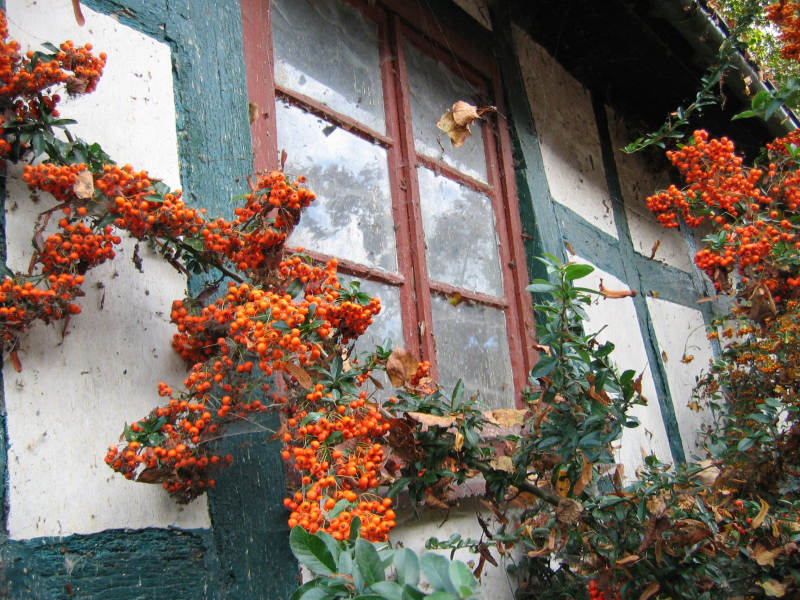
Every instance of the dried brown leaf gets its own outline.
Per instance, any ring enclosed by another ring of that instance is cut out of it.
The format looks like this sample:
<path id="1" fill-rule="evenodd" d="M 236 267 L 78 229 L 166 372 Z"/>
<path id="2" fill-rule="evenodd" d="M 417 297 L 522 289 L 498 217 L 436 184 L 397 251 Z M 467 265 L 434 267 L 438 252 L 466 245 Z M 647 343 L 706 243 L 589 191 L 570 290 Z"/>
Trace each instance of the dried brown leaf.
<path id="1" fill-rule="evenodd" d="M 313 381 L 310 375 L 300 366 L 290 362 L 286 362 L 285 367 L 286 371 L 290 373 L 298 382 L 303 388 L 308 389 L 313 386 Z"/>
<path id="2" fill-rule="evenodd" d="M 559 502 L 555 510 L 556 518 L 559 522 L 568 525 L 575 523 L 578 521 L 583 510 L 583 505 L 579 502 L 571 498 L 562 498 Z"/>
<path id="3" fill-rule="evenodd" d="M 749 299 L 751 303 L 750 310 L 748 314 L 749 318 L 761 324 L 768 318 L 774 317 L 777 313 L 777 309 L 770 290 L 764 283 L 759 283 L 754 289 Z"/>
<path id="4" fill-rule="evenodd" d="M 527 410 L 515 409 L 496 409 L 496 410 L 484 412 L 483 415 L 491 422 L 502 427 L 508 428 L 523 425 L 527 414 Z"/>
<path id="5" fill-rule="evenodd" d="M 639 555 L 633 554 L 629 554 L 616 561 L 616 566 L 623 566 L 634 563 L 640 559 Z"/>
<path id="6" fill-rule="evenodd" d="M 73 186 L 73 192 L 77 198 L 83 200 L 90 199 L 93 197 L 94 193 L 93 177 L 91 172 L 87 170 L 84 170 L 77 173 L 76 177 L 77 181 Z"/>
<path id="7" fill-rule="evenodd" d="M 456 101 L 453 105 L 451 110 L 455 123 L 460 126 L 466 126 L 471 124 L 472 122 L 480 117 L 477 110 L 477 107 L 466 102 L 462 101 Z"/>
<path id="8" fill-rule="evenodd" d="M 772 549 L 768 549 L 759 542 L 751 551 L 751 557 L 756 561 L 759 566 L 775 566 L 774 561 L 775 558 L 783 553 L 784 549 L 782 546 Z"/>
<path id="9" fill-rule="evenodd" d="M 490 467 L 497 470 L 513 473 L 515 470 L 513 463 L 512 458 L 508 456 L 495 456 L 490 462 Z"/>
<path id="10" fill-rule="evenodd" d="M 436 508 L 449 510 L 451 506 L 433 494 L 426 494 L 424 501 L 425 505 L 432 508 Z"/>
<path id="11" fill-rule="evenodd" d="M 415 412 L 406 412 L 405 416 L 421 425 L 425 428 L 433 426 L 448 428 L 456 421 L 456 416 L 451 415 L 447 416 L 432 415 L 427 413 Z"/>
<path id="12" fill-rule="evenodd" d="M 387 361 L 386 367 L 386 371 L 392 384 L 396 387 L 404 385 L 416 372 L 419 364 L 416 358 L 412 354 L 401 348 L 395 348 Z"/>
<path id="13" fill-rule="evenodd" d="M 459 451 L 463 447 L 465 440 L 465 436 L 460 432 L 456 432 L 453 447 L 455 451 Z"/>
<path id="14" fill-rule="evenodd" d="M 646 587 L 640 595 L 639 600 L 647 600 L 650 598 L 660 590 L 660 584 L 656 581 L 651 581 Z"/>
<path id="15" fill-rule="evenodd" d="M 761 508 L 758 514 L 752 521 L 750 525 L 752 530 L 756 530 L 760 527 L 764 520 L 768 512 L 770 507 L 768 503 L 763 500 L 764 499 L 758 498 L 761 504 Z"/>
<path id="16" fill-rule="evenodd" d="M 655 240 L 657 241 L 653 244 L 649 258 L 651 260 L 653 260 L 662 240 Z"/>
<path id="17" fill-rule="evenodd" d="M 73 11 L 75 20 L 79 26 L 85 26 L 85 19 L 82 13 L 79 0 L 72 0 Z"/>
<path id="18" fill-rule="evenodd" d="M 757 582 L 757 584 L 763 588 L 766 595 L 770 597 L 775 597 L 779 598 L 784 596 L 789 586 L 774 579 L 770 579 L 762 582 Z"/>
<path id="19" fill-rule="evenodd" d="M 464 101 L 458 101 L 452 105 L 451 109 L 444 113 L 437 123 L 437 127 L 444 132 L 450 137 L 452 145 L 456 147 L 463 145 L 467 137 L 471 136 L 469 125 L 479 118 L 486 112 L 496 111 L 496 107 L 488 106 L 478 108 Z"/>
<path id="20" fill-rule="evenodd" d="M 599 291 L 605 298 L 614 299 L 619 299 L 629 297 L 635 297 L 638 293 L 634 290 L 612 290 L 604 287 L 603 283 L 601 278 L 599 286 Z"/>
<path id="21" fill-rule="evenodd" d="M 593 473 L 593 463 L 589 462 L 581 451 L 581 456 L 583 464 L 580 476 L 573 486 L 573 495 L 578 496 L 582 493 L 591 480 Z"/>
<path id="22" fill-rule="evenodd" d="M 22 365 L 16 348 L 10 351 L 9 356 L 13 367 L 16 372 L 22 372 Z"/>

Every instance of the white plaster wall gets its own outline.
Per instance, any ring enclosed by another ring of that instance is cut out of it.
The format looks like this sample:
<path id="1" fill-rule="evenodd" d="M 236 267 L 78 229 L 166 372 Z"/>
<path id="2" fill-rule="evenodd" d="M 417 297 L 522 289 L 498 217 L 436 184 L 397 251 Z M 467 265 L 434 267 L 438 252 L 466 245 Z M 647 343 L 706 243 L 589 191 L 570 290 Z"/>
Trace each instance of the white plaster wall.
<path id="1" fill-rule="evenodd" d="M 525 87 L 539 139 L 548 184 L 553 199 L 577 213 L 590 223 L 613 237 L 618 237 L 602 164 L 601 147 L 589 93 L 550 56 L 544 48 L 537 44 L 521 29 L 514 26 L 513 36 L 523 75 Z"/>
<path id="2" fill-rule="evenodd" d="M 632 298 L 610 299 L 597 295 L 586 309 L 589 320 L 584 324 L 585 332 L 590 333 L 602 330 L 597 337 L 600 342 L 610 341 L 616 345 L 611 357 L 620 371 L 631 369 L 642 374 L 642 394 L 648 401 L 647 406 L 634 406 L 629 413 L 640 420 L 640 427 L 624 429 L 617 460 L 624 465 L 626 478 L 633 478 L 635 471 L 643 462 L 643 453 L 657 455 L 661 461 L 671 462 L 672 457 L 655 387 L 639 325 L 634 304 Z M 576 282 L 579 286 L 597 290 L 600 286 L 601 278 L 604 288 L 616 290 L 630 290 L 626 284 L 612 275 L 603 271 L 584 258 L 573 256 L 571 260 L 578 263 L 589 264 L 595 268 L 594 272 Z"/>
<path id="3" fill-rule="evenodd" d="M 174 328 L 168 323 L 171 301 L 184 295 L 185 279 L 143 247 L 140 252 L 143 258 L 143 274 L 136 271 L 131 261 L 133 245 L 126 240 L 115 259 L 87 273 L 86 296 L 79 301 L 84 312 L 72 318 L 63 337 L 60 327 L 37 325 L 23 340 L 19 354 L 23 369 L 17 374 L 6 360 L 4 375 L 9 441 L 9 535 L 15 539 L 94 532 L 110 528 L 136 528 L 152 526 L 209 527 L 209 518 L 204 497 L 185 508 L 176 506 L 160 487 L 129 482 L 109 469 L 103 461 L 107 445 L 118 440 L 124 423 L 143 417 L 160 402 L 155 387 L 161 379 L 178 386 L 185 376 L 185 368 L 169 345 Z M 108 53 L 107 68 L 95 94 L 62 102 L 61 115 L 80 120 L 72 130 L 88 141 L 97 141 L 119 163 L 128 162 L 178 188 L 179 178 L 170 48 L 83 6 L 86 27 L 76 26 L 70 2 L 6 0 L 11 36 L 21 41 L 23 51 L 44 41 L 92 42 L 96 51 Z M 45 197 L 35 206 L 17 175 L 21 169 L 12 168 L 6 204 L 9 265 L 22 271 L 28 267 L 32 218 L 49 204 Z"/>
<path id="4" fill-rule="evenodd" d="M 622 147 L 631 142 L 635 137 L 622 120 L 610 107 L 606 107 L 610 133 L 630 233 L 635 251 L 649 257 L 655 244 L 659 242 L 654 259 L 688 272 L 694 267 L 683 233 L 677 229 L 667 229 L 661 226 L 646 206 L 646 197 L 667 188 L 670 183 L 668 174 L 665 168 L 658 168 L 647 161 L 643 154 L 627 154 L 621 151 Z"/>
<path id="5" fill-rule="evenodd" d="M 456 532 L 464 538 L 480 540 L 482 536 L 482 530 L 477 520 L 478 514 L 489 526 L 490 530 L 496 527 L 495 518 L 474 499 L 463 499 L 459 505 L 446 512 L 442 510 L 433 510 L 421 511 L 418 520 L 410 510 L 398 511 L 397 526 L 390 535 L 390 541 L 395 545 L 400 541 L 404 547 L 410 548 L 417 552 L 425 552 L 425 542 L 432 536 L 444 541 Z M 499 556 L 496 546 L 490 546 L 492 555 L 498 563 L 498 567 L 485 563 L 480 580 L 480 597 L 486 600 L 513 600 L 516 586 L 506 570 L 512 563 L 513 557 L 509 555 L 503 557 Z M 454 557 L 475 568 L 480 557 L 467 548 L 456 551 Z M 449 557 L 450 550 L 437 552 Z"/>
<path id="6" fill-rule="evenodd" d="M 688 406 L 693 388 L 702 371 L 706 368 L 713 356 L 713 350 L 707 337 L 702 313 L 698 310 L 660 299 L 647 297 L 647 303 L 652 319 L 658 345 L 660 349 L 675 412 L 687 459 L 697 454 L 698 429 L 711 421 L 710 411 L 695 412 Z M 684 355 L 691 356 L 695 358 L 689 363 L 681 362 Z"/>

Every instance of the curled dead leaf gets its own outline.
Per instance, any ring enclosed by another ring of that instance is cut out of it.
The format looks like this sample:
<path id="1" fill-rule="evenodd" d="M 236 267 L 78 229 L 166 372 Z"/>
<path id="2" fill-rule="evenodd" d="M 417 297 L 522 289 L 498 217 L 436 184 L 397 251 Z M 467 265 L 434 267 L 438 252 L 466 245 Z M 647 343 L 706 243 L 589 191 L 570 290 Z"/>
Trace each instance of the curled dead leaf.
<path id="1" fill-rule="evenodd" d="M 313 385 L 313 381 L 310 375 L 300 366 L 290 362 L 286 362 L 285 367 L 286 371 L 290 373 L 304 389 L 310 389 Z"/>
<path id="2" fill-rule="evenodd" d="M 73 186 L 73 192 L 77 198 L 82 200 L 91 199 L 94 194 L 93 176 L 91 172 L 87 170 L 83 170 L 76 174 L 77 181 Z"/>
<path id="3" fill-rule="evenodd" d="M 619 299 L 629 297 L 635 297 L 638 293 L 634 290 L 612 290 L 604 287 L 602 279 L 601 278 L 599 286 L 599 290 L 600 294 L 609 299 Z"/>
<path id="4" fill-rule="evenodd" d="M 455 451 L 459 451 L 463 447 L 465 440 L 465 436 L 460 432 L 456 432 L 455 438 L 453 447 Z"/>
<path id="5" fill-rule="evenodd" d="M 757 582 L 757 584 L 763 588 L 766 595 L 770 597 L 775 597 L 779 598 L 784 596 L 789 586 L 774 579 L 770 579 L 762 582 Z"/>
<path id="6" fill-rule="evenodd" d="M 516 409 L 494 409 L 496 410 L 483 412 L 483 415 L 491 422 L 501 427 L 511 427 L 523 425 L 525 422 L 526 410 Z"/>
<path id="7" fill-rule="evenodd" d="M 616 565 L 621 566 L 628 565 L 634 563 L 640 559 L 639 555 L 633 554 L 629 554 L 616 561 Z"/>
<path id="8" fill-rule="evenodd" d="M 454 147 L 459 147 L 463 145 L 467 137 L 471 136 L 471 132 L 469 126 L 484 113 L 497 110 L 492 106 L 487 106 L 478 108 L 464 101 L 456 101 L 450 110 L 443 114 L 437 123 L 437 127 L 449 136 Z"/>
<path id="9" fill-rule="evenodd" d="M 758 498 L 761 504 L 761 508 L 758 514 L 752 521 L 750 525 L 752 530 L 756 530 L 760 527 L 764 520 L 768 512 L 770 507 L 768 503 L 761 498 Z"/>
<path id="10" fill-rule="evenodd" d="M 13 367 L 16 372 L 22 372 L 22 365 L 16 348 L 10 351 L 9 356 Z"/>
<path id="11" fill-rule="evenodd" d="M 573 486 L 573 495 L 578 496 L 582 493 L 592 478 L 593 470 L 593 463 L 588 461 L 581 451 L 581 456 L 583 464 L 580 476 Z"/>
<path id="12" fill-rule="evenodd" d="M 406 412 L 404 416 L 422 425 L 424 430 L 428 427 L 434 426 L 446 428 L 451 426 L 456 420 L 456 416 L 441 416 L 418 412 Z"/>
<path id="13" fill-rule="evenodd" d="M 85 26 L 85 19 L 82 13 L 79 0 L 72 0 L 73 11 L 76 22 L 79 26 Z"/>
<path id="14" fill-rule="evenodd" d="M 768 549 L 759 542 L 751 551 L 751 557 L 756 561 L 759 566 L 775 566 L 774 561 L 776 557 L 783 553 L 784 550 L 782 546 L 772 549 Z"/>
<path id="15" fill-rule="evenodd" d="M 662 240 L 659 239 L 653 244 L 649 258 L 651 260 L 653 260 Z"/>
<path id="16" fill-rule="evenodd" d="M 717 480 L 720 474 L 720 469 L 714 465 L 713 461 L 707 459 L 699 462 L 698 465 L 703 468 L 695 474 L 695 478 L 701 482 L 704 485 L 708 487 L 713 487 Z"/>
<path id="17" fill-rule="evenodd" d="M 88 87 L 88 78 L 72 76 L 66 80 L 65 85 L 67 91 L 70 96 L 85 94 Z"/>
<path id="18" fill-rule="evenodd" d="M 490 467 L 494 469 L 511 473 L 515 471 L 513 463 L 512 458 L 508 456 L 495 456 L 490 462 Z"/>
<path id="19" fill-rule="evenodd" d="M 426 494 L 424 501 L 425 505 L 432 508 L 436 508 L 448 510 L 450 509 L 450 506 L 445 502 L 436 496 L 432 494 Z"/>
<path id="20" fill-rule="evenodd" d="M 556 518 L 559 522 L 567 525 L 575 523 L 578 521 L 583 510 L 583 505 L 579 502 L 571 498 L 561 498 L 555 510 Z"/>
<path id="21" fill-rule="evenodd" d="M 412 354 L 401 348 L 395 348 L 387 361 L 386 367 L 386 371 L 392 384 L 396 387 L 404 385 L 416 373 L 418 366 L 418 361 Z"/>
<path id="22" fill-rule="evenodd" d="M 765 283 L 759 283 L 754 289 L 749 299 L 751 303 L 750 310 L 748 314 L 749 318 L 761 324 L 768 318 L 774 317 L 777 313 L 777 309 L 770 290 Z"/>
<path id="23" fill-rule="evenodd" d="M 645 588 L 640 595 L 639 600 L 647 600 L 650 598 L 660 590 L 660 584 L 656 581 L 651 581 Z"/>

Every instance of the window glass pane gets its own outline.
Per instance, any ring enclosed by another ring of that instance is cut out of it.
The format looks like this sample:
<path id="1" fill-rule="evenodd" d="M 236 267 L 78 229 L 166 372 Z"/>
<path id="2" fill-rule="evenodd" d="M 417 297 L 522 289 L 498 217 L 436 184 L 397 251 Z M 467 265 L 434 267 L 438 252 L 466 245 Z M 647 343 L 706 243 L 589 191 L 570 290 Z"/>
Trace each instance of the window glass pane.
<path id="1" fill-rule="evenodd" d="M 432 297 L 433 331 L 435 337 L 438 369 L 440 382 L 449 394 L 460 377 L 463 381 L 466 392 L 470 395 L 480 391 L 480 400 L 492 408 L 512 407 L 514 402 L 514 390 L 504 313 L 500 310 L 485 306 L 464 302 L 454 307 L 446 298 L 436 295 Z"/>
<path id="2" fill-rule="evenodd" d="M 336 111 L 347 115 L 382 133 L 385 132 L 383 97 L 379 59 L 377 26 L 355 10 L 335 0 L 272 0 L 271 9 L 275 55 L 275 83 L 316 99 Z"/>
<path id="3" fill-rule="evenodd" d="M 493 212 L 490 198 L 443 176 L 438 176 L 428 169 L 419 166 L 418 174 L 422 214 L 429 274 L 432 279 L 471 290 L 503 298 L 501 268 L 494 224 Z"/>
<path id="4" fill-rule="evenodd" d="M 453 147 L 448 137 L 436 125 L 440 118 L 456 101 L 461 100 L 474 104 L 480 103 L 476 89 L 461 78 L 452 73 L 448 68 L 409 44 L 405 44 L 405 51 L 407 76 L 410 90 L 410 102 L 416 151 L 432 158 L 437 158 L 478 180 L 487 181 L 485 153 L 480 121 L 476 121 L 471 127 L 472 136 L 459 148 Z"/>
<path id="5" fill-rule="evenodd" d="M 287 152 L 286 170 L 293 175 L 305 175 L 308 179 L 308 187 L 317 194 L 317 199 L 303 213 L 300 223 L 290 238 L 290 244 L 303 246 L 313 250 L 393 272 L 397 270 L 396 248 L 391 203 L 386 151 L 295 107 L 276 101 L 278 145 Z"/>

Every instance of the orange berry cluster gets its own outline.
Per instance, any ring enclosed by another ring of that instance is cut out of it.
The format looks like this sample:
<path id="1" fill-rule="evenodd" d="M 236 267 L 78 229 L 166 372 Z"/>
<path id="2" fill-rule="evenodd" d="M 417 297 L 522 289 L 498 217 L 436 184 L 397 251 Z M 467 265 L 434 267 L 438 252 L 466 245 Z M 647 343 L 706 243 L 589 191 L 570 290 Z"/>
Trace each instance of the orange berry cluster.
<path id="1" fill-rule="evenodd" d="M 800 15 L 800 3 L 786 0 L 783 0 L 775 4 L 768 6 L 765 11 L 766 17 L 777 25 L 780 30 L 778 37 L 782 44 L 781 55 L 785 58 L 791 60 L 800 60 Z"/>
<path id="2" fill-rule="evenodd" d="M 81 311 L 80 307 L 71 302 L 81 293 L 81 285 L 84 279 L 82 275 L 63 273 L 58 275 L 51 274 L 46 279 L 48 287 L 44 289 L 35 287 L 32 281 L 20 282 L 18 277 L 5 277 L 0 284 L 0 343 L 7 348 L 14 348 L 18 338 L 34 320 L 41 320 L 47 323 Z"/>
<path id="3" fill-rule="evenodd" d="M 121 238 L 113 234 L 112 226 L 106 226 L 100 233 L 96 233 L 82 222 L 71 224 L 65 219 L 60 219 L 61 233 L 55 233 L 47 238 L 42 249 L 37 255 L 37 259 L 46 273 L 64 273 L 74 270 L 81 273 L 110 259 L 114 258 L 115 254 L 113 247 L 121 242 Z"/>
<path id="4" fill-rule="evenodd" d="M 319 266 L 298 251 L 287 256 L 285 242 L 315 195 L 277 170 L 261 174 L 232 221 L 204 219 L 203 212 L 187 207 L 178 192 L 164 193 L 145 171 L 137 172 L 129 165 L 106 164 L 100 169 L 82 164 L 59 164 L 60 159 L 24 168 L 23 178 L 31 189 L 50 193 L 59 204 L 44 214 L 42 231 L 54 209 L 63 211 L 58 231 L 44 239 L 33 259 L 30 273 L 0 282 L 0 331 L 5 348 L 14 347 L 25 326 L 36 318 L 48 321 L 81 311 L 72 301 L 80 295 L 85 271 L 115 256 L 113 247 L 121 241 L 110 224 L 136 238 L 152 240 L 174 258 L 181 252 L 190 252 L 194 262 L 217 267 L 243 283 L 230 283 L 224 296 L 213 300 L 189 299 L 174 302 L 171 316 L 178 329 L 172 345 L 191 366 L 182 394 L 174 395 L 166 384 L 159 384 L 159 394 L 169 401 L 125 429 L 126 444 L 110 446 L 105 461 L 128 479 L 161 484 L 180 502 L 188 502 L 215 484 L 212 472 L 233 460 L 213 454 L 213 444 L 230 424 L 275 405 L 286 413 L 285 456 L 301 474 L 299 488 L 286 502 L 293 522 L 313 530 L 324 529 L 341 538 L 347 534 L 356 518 L 366 539 L 384 540 L 396 521 L 390 500 L 376 494 L 386 456 L 378 441 L 390 427 L 377 406 L 368 403 L 366 393 L 356 391 L 368 378 L 371 364 L 359 365 L 354 359 L 343 371 L 342 344 L 358 338 L 381 309 L 376 297 L 363 303 L 340 289 L 336 260 Z M 106 59 L 67 41 L 50 62 L 37 56 L 19 57 L 19 45 L 12 41 L 0 46 L 0 97 L 6 106 L 17 108 L 17 118 L 33 122 L 45 113 L 54 114 L 58 97 L 42 95 L 49 86 L 65 83 L 70 94 L 94 90 Z M 337 376 L 330 375 L 331 364 L 340 364 Z M 6 138 L 0 152 L 7 152 L 11 146 Z M 0 20 L 0 33 L 5 33 L 5 19 Z"/>
<path id="5" fill-rule="evenodd" d="M 372 541 L 385 541 L 389 532 L 395 525 L 395 513 L 389 509 L 392 500 L 377 496 L 377 489 L 382 480 L 381 468 L 386 458 L 383 447 L 374 441 L 383 436 L 390 428 L 389 422 L 384 419 L 378 407 L 367 402 L 365 390 L 356 397 L 344 396 L 332 403 L 333 393 L 326 393 L 323 384 L 316 384 L 314 390 L 306 395 L 305 402 L 299 402 L 288 407 L 287 432 L 282 436 L 286 446 L 281 456 L 301 474 L 300 489 L 283 502 L 291 510 L 289 526 L 300 525 L 313 533 L 320 530 L 328 532 L 337 539 L 346 539 L 353 518 L 360 519 L 360 536 Z"/>
<path id="6" fill-rule="evenodd" d="M 125 431 L 128 443 L 122 448 L 111 444 L 105 458 L 105 462 L 128 479 L 152 483 L 159 483 L 181 503 L 189 502 L 216 483 L 211 471 L 219 465 L 229 464 L 234 460 L 231 455 L 220 456 L 211 452 L 207 442 L 215 438 L 219 426 L 213 422 L 213 416 L 206 405 L 171 398 L 167 406 L 153 410 L 149 417 L 133 423 Z M 162 383 L 158 385 L 163 393 L 167 385 Z"/>
<path id="7" fill-rule="evenodd" d="M 673 165 L 678 168 L 688 186 L 683 190 L 674 186 L 647 199 L 647 205 L 664 227 L 677 227 L 679 213 L 690 228 L 709 223 L 717 233 L 705 238 L 706 246 L 696 253 L 695 262 L 714 282 L 718 290 L 726 286 L 729 272 L 737 268 L 744 284 L 754 281 L 763 282 L 779 301 L 797 287 L 798 266 L 786 262 L 785 256 L 796 254 L 800 241 L 796 232 L 796 218 L 800 204 L 800 174 L 787 149 L 787 145 L 800 143 L 800 135 L 794 132 L 767 145 L 771 161 L 766 168 L 745 167 L 742 158 L 736 155 L 733 143 L 726 138 L 710 139 L 706 131 L 694 131 L 693 143 L 666 153 Z"/>
<path id="8" fill-rule="evenodd" d="M 590 600 L 621 600 L 620 592 L 609 592 L 600 588 L 595 580 L 591 580 L 587 586 L 587 590 Z"/>
<path id="9" fill-rule="evenodd" d="M 28 52 L 24 57 L 20 55 L 20 44 L 14 40 L 8 40 L 8 32 L 6 16 L 2 11 L 0 19 L 0 96 L 4 100 L 3 104 L 14 109 L 17 119 L 22 120 L 28 119 L 37 120 L 45 113 L 58 117 L 58 112 L 55 107 L 61 98 L 56 94 L 48 94 L 48 90 L 56 85 L 65 84 L 67 91 L 71 94 L 89 93 L 94 90 L 105 66 L 106 56 L 103 52 L 96 56 L 91 52 L 92 48 L 91 44 L 76 48 L 72 41 L 64 42 L 57 53 L 50 55 L 50 60 L 45 60 L 42 53 Z M 0 149 L 0 156 L 6 155 L 10 149 L 7 142 Z"/>
<path id="10" fill-rule="evenodd" d="M 313 193 L 299 186 L 300 182 L 290 183 L 283 172 L 274 171 L 260 175 L 252 192 L 247 195 L 245 205 L 236 209 L 236 218 L 231 222 L 221 219 L 208 223 L 201 231 L 204 247 L 211 251 L 224 254 L 237 269 L 255 278 L 266 275 L 273 269 L 282 256 L 284 243 L 299 219 L 300 211 L 308 206 L 316 198 Z"/>

